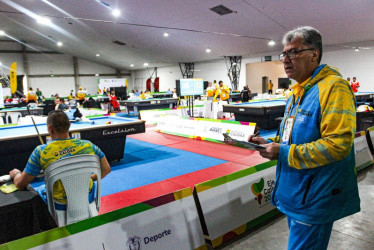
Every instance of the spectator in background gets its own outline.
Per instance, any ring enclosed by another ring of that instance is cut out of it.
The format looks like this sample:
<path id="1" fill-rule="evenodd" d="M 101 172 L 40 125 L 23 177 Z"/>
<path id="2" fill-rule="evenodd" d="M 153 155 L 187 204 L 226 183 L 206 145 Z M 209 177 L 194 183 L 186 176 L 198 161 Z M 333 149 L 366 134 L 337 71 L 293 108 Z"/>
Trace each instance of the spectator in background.
<path id="1" fill-rule="evenodd" d="M 248 88 L 247 86 L 244 86 L 242 91 L 241 92 L 241 96 L 242 102 L 248 102 L 250 98 L 250 94 L 251 92 Z"/>
<path id="2" fill-rule="evenodd" d="M 175 87 L 173 90 L 173 98 L 178 98 L 177 91 L 177 90 Z"/>
<path id="3" fill-rule="evenodd" d="M 68 101 L 72 101 L 71 100 L 75 99 L 73 92 L 73 91 L 72 89 L 68 97 Z"/>
<path id="4" fill-rule="evenodd" d="M 145 94 L 144 95 L 143 91 L 141 91 L 140 96 L 140 97 L 142 100 L 146 99 Z"/>
<path id="5" fill-rule="evenodd" d="M 39 88 L 37 88 L 36 93 L 37 97 L 37 101 L 40 102 L 42 101 L 42 96 L 43 98 L 42 91 L 39 90 Z"/>
<path id="6" fill-rule="evenodd" d="M 85 101 L 86 93 L 84 92 L 82 87 L 79 87 L 79 89 L 77 93 L 77 99 L 80 104 L 81 106 L 84 101 Z"/>
<path id="7" fill-rule="evenodd" d="M 272 80 L 269 80 L 268 87 L 268 94 L 273 94 L 273 85 Z"/>
<path id="8" fill-rule="evenodd" d="M 135 92 L 135 96 L 140 96 L 142 92 L 143 93 L 142 91 L 140 94 L 138 90 L 137 89 Z"/>
<path id="9" fill-rule="evenodd" d="M 173 94 L 173 93 L 170 89 L 169 87 L 168 90 L 165 92 L 168 94 Z"/>
<path id="10" fill-rule="evenodd" d="M 27 104 L 32 103 L 37 103 L 37 97 L 36 92 L 32 89 L 34 88 L 30 87 L 28 92 L 27 95 L 26 102 Z"/>
<path id="11" fill-rule="evenodd" d="M 110 102 L 115 112 L 116 111 L 120 111 L 119 104 L 117 100 L 117 98 L 114 91 L 111 91 L 111 95 L 109 96 Z"/>
<path id="12" fill-rule="evenodd" d="M 351 82 L 351 81 L 350 77 L 347 77 L 347 80 L 350 84 Z"/>
<path id="13" fill-rule="evenodd" d="M 353 77 L 352 81 L 353 80 L 351 83 L 350 82 L 353 92 L 358 92 L 358 89 L 360 86 L 359 82 L 356 81 L 356 77 Z"/>

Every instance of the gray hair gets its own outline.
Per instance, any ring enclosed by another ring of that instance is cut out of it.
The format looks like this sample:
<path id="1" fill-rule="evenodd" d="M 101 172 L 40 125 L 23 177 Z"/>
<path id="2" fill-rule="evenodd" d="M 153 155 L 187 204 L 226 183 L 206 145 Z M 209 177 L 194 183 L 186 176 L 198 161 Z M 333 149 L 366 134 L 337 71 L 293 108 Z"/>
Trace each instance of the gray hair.
<path id="1" fill-rule="evenodd" d="M 309 46 L 311 48 L 319 50 L 320 54 L 318 60 L 318 64 L 320 63 L 322 56 L 322 38 L 320 32 L 316 29 L 312 27 L 308 26 L 303 26 L 290 31 L 285 34 L 283 38 L 283 45 L 285 45 L 288 43 L 293 43 L 297 38 L 301 38 L 301 42 L 305 45 Z"/>

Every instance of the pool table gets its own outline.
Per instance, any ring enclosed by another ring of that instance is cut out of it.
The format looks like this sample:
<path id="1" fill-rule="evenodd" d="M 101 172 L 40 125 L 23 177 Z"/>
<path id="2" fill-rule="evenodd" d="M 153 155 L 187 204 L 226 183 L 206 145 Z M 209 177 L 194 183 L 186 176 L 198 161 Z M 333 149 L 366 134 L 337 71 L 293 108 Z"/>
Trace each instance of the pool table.
<path id="1" fill-rule="evenodd" d="M 0 109 L 0 113 L 15 112 L 20 112 L 22 116 L 30 115 L 29 114 L 27 108 L 28 107 L 15 107 L 13 108 L 8 108 Z M 31 115 L 42 115 L 43 113 L 43 108 L 41 107 L 31 107 L 30 110 Z"/>
<path id="2" fill-rule="evenodd" d="M 284 115 L 284 111 L 286 102 L 285 103 L 285 99 L 275 100 L 253 101 L 245 103 L 239 103 L 235 104 L 223 105 L 223 112 L 227 112 L 234 113 L 236 122 L 237 121 L 252 122 L 256 123 L 259 128 L 267 130 L 274 129 L 278 128 L 278 124 L 275 119 Z"/>
<path id="3" fill-rule="evenodd" d="M 111 116 L 103 116 L 90 119 L 96 123 L 92 124 L 87 122 L 75 122 L 71 124 L 70 133 L 78 132 L 81 138 L 91 141 L 98 146 L 105 154 L 109 161 L 117 161 L 123 158 L 126 139 L 126 135 L 145 132 L 145 121 L 127 118 Z M 40 144 L 34 125 L 25 125 L 23 126 L 7 126 L 0 127 L 0 175 L 8 174 L 9 170 L 16 168 L 23 170 L 30 155 L 36 146 Z M 46 137 L 48 133 L 46 124 L 37 124 L 38 129 L 44 142 L 46 142 Z M 111 122 L 110 125 L 105 123 Z"/>
<path id="4" fill-rule="evenodd" d="M 374 92 L 356 92 L 355 94 L 356 98 L 356 101 L 359 102 L 373 102 L 374 96 Z"/>
<path id="5" fill-rule="evenodd" d="M 135 116 L 139 115 L 139 111 L 142 110 L 156 109 L 167 108 L 171 108 L 178 103 L 178 98 L 151 98 L 153 99 L 137 100 L 127 100 L 119 101 L 119 104 L 126 107 L 126 114 L 129 114 L 131 110 L 132 111 L 134 112 L 134 116 Z"/>

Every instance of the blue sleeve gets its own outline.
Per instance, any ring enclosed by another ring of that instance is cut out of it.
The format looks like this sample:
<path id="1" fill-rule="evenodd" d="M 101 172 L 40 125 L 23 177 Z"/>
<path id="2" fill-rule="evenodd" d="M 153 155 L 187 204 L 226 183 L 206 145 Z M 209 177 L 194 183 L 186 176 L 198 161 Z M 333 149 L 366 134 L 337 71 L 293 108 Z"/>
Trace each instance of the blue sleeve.
<path id="1" fill-rule="evenodd" d="M 105 157 L 105 155 L 101 150 L 99 147 L 94 144 L 92 144 L 92 147 L 95 153 L 95 155 L 96 155 L 100 158 L 98 159 L 103 159 L 101 158 Z"/>
<path id="2" fill-rule="evenodd" d="M 41 168 L 40 162 L 41 152 L 42 150 L 40 146 L 39 146 L 35 148 L 32 154 L 31 154 L 24 170 L 27 174 L 29 174 L 33 176 L 36 176 L 40 174 Z"/>

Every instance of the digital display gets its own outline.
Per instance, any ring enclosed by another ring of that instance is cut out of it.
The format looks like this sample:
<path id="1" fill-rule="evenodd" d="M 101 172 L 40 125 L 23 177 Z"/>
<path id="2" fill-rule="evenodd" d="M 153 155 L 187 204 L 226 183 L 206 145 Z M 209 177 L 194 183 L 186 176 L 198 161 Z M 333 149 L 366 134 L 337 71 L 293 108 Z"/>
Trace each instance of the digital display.
<path id="1" fill-rule="evenodd" d="M 180 79 L 180 96 L 191 96 L 200 95 L 204 94 L 204 84 L 203 79 Z"/>

